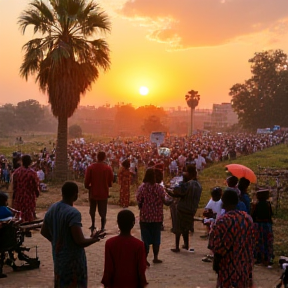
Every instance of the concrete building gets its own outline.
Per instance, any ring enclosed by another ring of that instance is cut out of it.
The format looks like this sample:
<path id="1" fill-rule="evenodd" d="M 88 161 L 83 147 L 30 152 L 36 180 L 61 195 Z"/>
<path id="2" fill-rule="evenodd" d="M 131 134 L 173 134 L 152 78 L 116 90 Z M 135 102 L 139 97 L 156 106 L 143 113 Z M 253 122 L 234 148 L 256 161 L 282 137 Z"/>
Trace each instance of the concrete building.
<path id="1" fill-rule="evenodd" d="M 213 104 L 213 107 L 211 115 L 211 120 L 204 123 L 204 129 L 205 129 L 216 132 L 220 132 L 225 131 L 225 130 L 233 125 L 238 123 L 238 116 L 233 110 L 231 103 L 222 103 L 220 104 Z"/>

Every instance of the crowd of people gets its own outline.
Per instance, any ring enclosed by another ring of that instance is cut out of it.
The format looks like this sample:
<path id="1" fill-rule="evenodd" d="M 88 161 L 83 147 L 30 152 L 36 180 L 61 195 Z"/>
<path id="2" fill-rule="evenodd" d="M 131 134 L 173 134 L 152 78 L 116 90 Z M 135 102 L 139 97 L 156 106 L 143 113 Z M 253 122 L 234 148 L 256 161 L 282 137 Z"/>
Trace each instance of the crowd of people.
<path id="1" fill-rule="evenodd" d="M 86 143 L 84 139 L 71 141 L 68 145 L 68 164 L 71 178 L 76 179 L 83 178 L 86 170 L 89 165 L 95 161 L 98 151 L 104 151 L 106 154 L 106 161 L 111 166 L 114 173 L 116 174 L 120 167 L 122 162 L 126 159 L 130 159 L 130 165 L 129 169 L 132 174 L 132 183 L 137 182 L 137 171 L 139 166 L 143 166 L 147 167 L 149 162 L 162 163 L 164 167 L 164 171 L 170 175 L 175 176 L 181 173 L 185 165 L 191 164 L 195 164 L 199 172 L 212 163 L 230 159 L 236 159 L 238 156 L 250 154 L 281 143 L 285 142 L 285 134 L 247 134 L 243 133 L 227 134 L 205 134 L 201 133 L 185 137 L 166 137 L 164 142 L 159 147 L 147 137 L 136 137 L 130 140 L 118 138 L 108 142 Z M 45 147 L 39 151 L 35 151 L 31 156 L 33 163 L 33 167 L 41 181 L 52 179 L 55 165 L 56 151 L 54 145 L 49 148 Z M 0 155 L 1 169 L 1 183 L 8 185 L 13 168 L 13 164 L 9 158 Z M 15 152 L 14 160 L 17 156 L 20 152 Z"/>
<path id="2" fill-rule="evenodd" d="M 69 160 L 72 168 L 78 163 L 85 163 L 83 174 L 85 187 L 89 192 L 89 198 L 91 222 L 91 237 L 85 237 L 82 231 L 81 214 L 73 205 L 78 196 L 78 186 L 73 182 L 66 182 L 62 188 L 62 201 L 56 203 L 49 208 L 45 216 L 41 234 L 51 242 L 54 265 L 55 287 L 87 287 L 87 266 L 84 248 L 97 242 L 105 235 L 109 190 L 115 180 L 114 169 L 119 169 L 120 205 L 123 209 L 118 215 L 119 235 L 107 240 L 105 247 L 105 267 L 102 282 L 105 287 L 146 287 L 145 269 L 150 266 L 148 259 L 151 244 L 154 264 L 161 264 L 159 257 L 161 241 L 161 229 L 163 222 L 163 204 L 171 207 L 172 231 L 175 235 L 175 247 L 170 250 L 175 253 L 180 252 L 180 237 L 184 237 L 182 248 L 190 252 L 194 252 L 189 243 L 189 231 L 194 231 L 194 218 L 203 189 L 197 179 L 197 173 L 203 169 L 205 163 L 223 160 L 223 157 L 237 157 L 237 153 L 249 153 L 281 143 L 283 138 L 279 136 L 247 135 L 238 134 L 237 136 L 227 136 L 223 139 L 218 136 L 204 135 L 197 137 L 168 139 L 163 145 L 171 150 L 170 155 L 159 155 L 157 147 L 143 139 L 133 142 L 125 142 L 117 140 L 105 143 L 69 144 Z M 217 287 L 253 287 L 253 263 L 271 266 L 273 262 L 273 248 L 272 209 L 269 200 L 269 191 L 261 190 L 257 192 L 257 201 L 252 204 L 247 191 L 250 181 L 244 178 L 232 176 L 226 179 L 227 187 L 223 192 L 219 187 L 212 188 L 211 199 L 204 210 L 213 214 L 203 214 L 207 228 L 208 248 L 212 251 L 203 262 L 213 262 L 213 268 L 218 275 Z M 35 220 L 35 210 L 40 184 L 39 175 L 31 168 L 33 156 L 16 154 L 13 165 L 14 171 L 9 177 L 13 191 L 12 208 L 16 211 L 22 211 L 22 219 L 29 222 Z M 127 209 L 129 205 L 129 186 L 140 163 L 146 166 L 144 178 L 138 186 L 136 194 L 140 217 L 141 241 L 131 236 L 130 232 L 135 223 L 135 215 Z M 180 183 L 167 187 L 163 185 L 163 172 L 170 167 L 171 161 L 176 161 L 177 169 L 176 175 L 180 174 L 184 177 Z M 43 149 L 34 164 L 37 171 L 41 170 L 41 163 L 49 159 L 53 162 L 56 156 Z M 98 230 L 95 225 L 96 209 L 101 219 L 101 226 Z M 123 264 L 131 266 L 132 273 L 122 268 Z M 202 163 L 201 168 L 197 163 L 197 158 Z M 8 165 L 6 160 L 4 171 Z"/>

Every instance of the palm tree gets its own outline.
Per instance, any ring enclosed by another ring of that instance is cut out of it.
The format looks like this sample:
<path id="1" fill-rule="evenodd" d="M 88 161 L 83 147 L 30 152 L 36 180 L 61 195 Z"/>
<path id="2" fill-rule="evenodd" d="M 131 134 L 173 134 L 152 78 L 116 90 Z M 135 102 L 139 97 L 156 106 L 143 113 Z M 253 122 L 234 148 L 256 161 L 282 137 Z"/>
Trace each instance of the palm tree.
<path id="1" fill-rule="evenodd" d="M 98 37 L 96 39 L 96 33 L 103 33 L 110 31 L 110 23 L 107 16 L 93 0 L 87 4 L 85 0 L 49 0 L 46 5 L 42 0 L 35 0 L 29 4 L 29 9 L 22 12 L 18 23 L 24 35 L 27 26 L 31 25 L 34 29 L 34 33 L 42 36 L 28 41 L 23 47 L 25 53 L 23 62 L 20 69 L 20 75 L 27 80 L 29 75 L 36 74 L 36 81 L 43 92 L 47 92 L 49 101 L 53 115 L 58 119 L 58 126 L 56 150 L 55 177 L 60 180 L 67 179 L 68 166 L 67 159 L 67 126 L 68 118 L 72 116 L 80 101 L 80 96 L 84 94 L 86 90 L 90 89 L 92 83 L 99 77 L 99 67 L 106 71 L 110 66 L 109 48 L 106 41 Z"/>
<path id="2" fill-rule="evenodd" d="M 191 110 L 191 120 L 190 131 L 190 135 L 194 134 L 193 133 L 193 123 L 194 111 L 195 109 L 198 105 L 200 98 L 200 94 L 199 96 L 198 91 L 192 90 L 188 92 L 189 93 L 185 95 L 185 99 L 187 103 Z"/>

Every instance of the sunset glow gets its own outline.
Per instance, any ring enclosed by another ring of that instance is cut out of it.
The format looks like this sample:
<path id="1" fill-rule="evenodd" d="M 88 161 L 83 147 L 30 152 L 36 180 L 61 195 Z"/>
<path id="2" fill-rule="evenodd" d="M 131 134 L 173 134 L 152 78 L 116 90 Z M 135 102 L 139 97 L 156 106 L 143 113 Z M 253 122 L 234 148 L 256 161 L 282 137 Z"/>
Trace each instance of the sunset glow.
<path id="1" fill-rule="evenodd" d="M 242 0 L 232 1 L 210 0 L 166 0 L 164 6 L 162 1 L 133 0 L 98 0 L 97 2 L 109 16 L 112 25 L 111 34 L 98 36 L 105 38 L 111 51 L 111 68 L 106 72 L 100 71 L 98 79 L 81 99 L 80 105 L 93 105 L 97 107 L 108 103 L 113 106 L 119 103 L 130 103 L 136 107 L 149 104 L 165 107 L 186 107 L 185 96 L 188 90 L 195 89 L 201 94 L 198 108 L 212 108 L 213 103 L 230 102 L 229 90 L 235 83 L 242 83 L 251 76 L 249 59 L 253 58 L 255 52 L 272 49 L 282 49 L 287 55 L 288 51 L 288 13 L 286 0 L 272 0 L 256 0 L 252 1 Z M 34 99 L 43 104 L 48 104 L 47 96 L 40 91 L 34 77 L 29 77 L 27 82 L 19 76 L 19 70 L 23 60 L 22 46 L 30 40 L 37 37 L 29 27 L 23 37 L 17 24 L 21 12 L 27 9 L 29 1 L 10 0 L 0 2 L 0 37 L 8 41 L 1 41 L 0 56 L 0 105 Z M 138 90 L 142 86 L 148 90 Z"/>

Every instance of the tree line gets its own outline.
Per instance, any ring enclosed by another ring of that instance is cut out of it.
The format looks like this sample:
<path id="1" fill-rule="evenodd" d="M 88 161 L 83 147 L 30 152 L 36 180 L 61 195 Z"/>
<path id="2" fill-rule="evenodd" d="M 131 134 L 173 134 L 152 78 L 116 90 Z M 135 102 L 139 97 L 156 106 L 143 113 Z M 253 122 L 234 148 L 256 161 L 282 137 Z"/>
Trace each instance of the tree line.
<path id="1" fill-rule="evenodd" d="M 97 107 L 91 106 L 80 106 L 73 115 L 69 119 L 69 126 L 80 126 L 83 133 L 87 133 L 103 135 L 117 136 L 148 135 L 153 131 L 168 131 L 168 117 L 164 109 L 153 105 L 143 106 L 136 108 L 129 104 L 122 103 L 111 107 L 109 105 Z M 50 105 L 42 105 L 36 100 L 31 99 L 19 102 L 15 105 L 8 103 L 0 107 L 0 132 L 2 136 L 9 135 L 21 132 L 35 132 L 56 133 L 57 129 L 57 119 L 53 116 Z"/>

